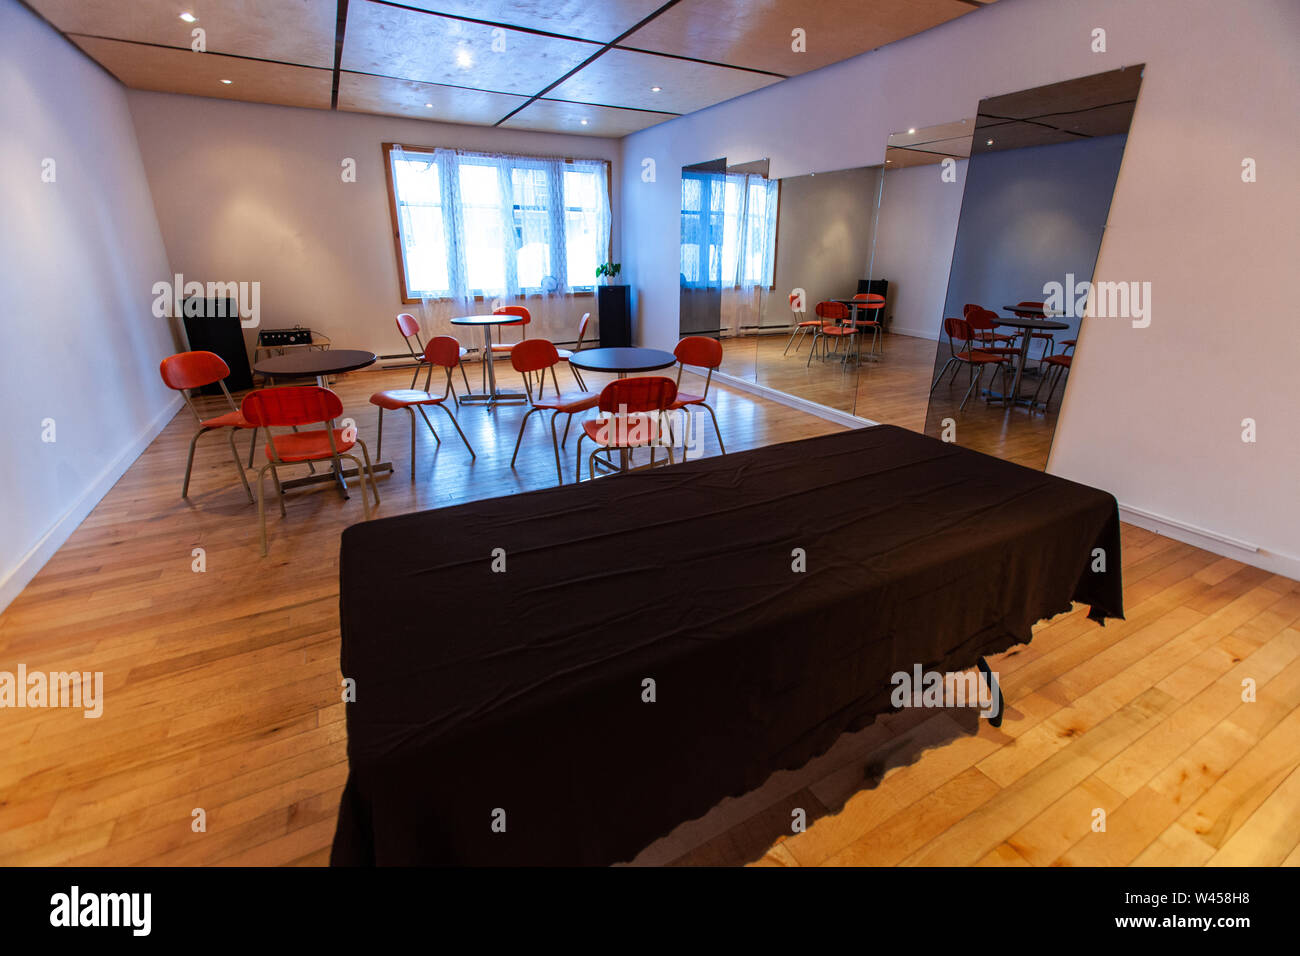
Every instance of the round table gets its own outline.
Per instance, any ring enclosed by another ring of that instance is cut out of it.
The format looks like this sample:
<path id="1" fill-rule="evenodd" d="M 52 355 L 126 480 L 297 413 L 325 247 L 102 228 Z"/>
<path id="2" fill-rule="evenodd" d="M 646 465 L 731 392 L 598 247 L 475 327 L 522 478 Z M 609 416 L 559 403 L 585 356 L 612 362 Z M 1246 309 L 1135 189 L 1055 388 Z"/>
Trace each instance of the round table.
<path id="1" fill-rule="evenodd" d="M 377 361 L 377 354 L 366 350 L 329 349 L 321 351 L 302 350 L 262 359 L 253 366 L 253 371 L 271 378 L 315 378 L 319 387 L 326 387 L 327 376 L 368 367 Z M 301 486 L 337 481 L 344 498 L 349 496 L 344 478 L 357 475 L 356 467 L 348 467 L 338 472 L 332 464 L 329 473 L 316 474 L 314 464 L 309 463 L 310 475 L 280 482 L 281 491 Z M 370 474 L 392 472 L 392 462 L 375 462 Z"/>
<path id="2" fill-rule="evenodd" d="M 314 377 L 319 385 L 324 387 L 326 377 L 370 366 L 377 361 L 377 355 L 371 351 L 346 349 L 329 349 L 324 351 L 303 350 L 267 358 L 255 363 L 253 370 L 272 379 L 279 378 L 303 378 Z"/>
<path id="3" fill-rule="evenodd" d="M 884 309 L 885 302 L 873 302 L 862 299 L 832 299 L 831 301 L 848 306 L 851 310 L 852 315 L 850 320 L 860 332 L 862 327 L 857 323 L 868 320 L 858 320 L 858 313 L 862 310 L 869 310 L 878 314 L 869 320 L 876 323 L 873 332 L 872 347 L 867 357 L 868 361 L 876 361 L 875 351 L 877 342 L 880 342 L 882 356 L 883 352 Z M 858 359 L 862 358 L 859 345 L 857 349 Z"/>
<path id="4" fill-rule="evenodd" d="M 528 396 L 522 393 L 498 391 L 495 375 L 491 331 L 494 326 L 513 325 L 523 324 L 521 316 L 510 314 L 479 314 L 454 317 L 449 320 L 451 325 L 463 327 L 477 327 L 483 330 L 483 361 L 486 365 L 488 384 L 487 392 L 462 396 L 461 403 L 466 404 L 482 405 L 490 408 L 497 404 L 527 404 Z"/>
<path id="5" fill-rule="evenodd" d="M 637 347 L 608 347 L 582 350 L 573 353 L 569 360 L 569 364 L 588 371 L 615 373 L 622 379 L 629 374 L 658 370 L 675 365 L 678 359 L 669 351 Z"/>
<path id="6" fill-rule="evenodd" d="M 1032 410 L 1033 402 L 1032 398 L 1022 398 L 1019 394 L 1020 383 L 1023 375 L 1031 340 L 1030 331 L 1057 331 L 1068 329 L 1069 325 L 1063 322 L 1038 318 L 1014 317 L 997 319 L 998 325 L 1022 330 L 1019 356 L 1015 378 L 1011 391 L 1013 403 L 1030 405 Z M 1004 398 L 1001 394 L 990 391 L 987 393 L 992 398 Z"/>

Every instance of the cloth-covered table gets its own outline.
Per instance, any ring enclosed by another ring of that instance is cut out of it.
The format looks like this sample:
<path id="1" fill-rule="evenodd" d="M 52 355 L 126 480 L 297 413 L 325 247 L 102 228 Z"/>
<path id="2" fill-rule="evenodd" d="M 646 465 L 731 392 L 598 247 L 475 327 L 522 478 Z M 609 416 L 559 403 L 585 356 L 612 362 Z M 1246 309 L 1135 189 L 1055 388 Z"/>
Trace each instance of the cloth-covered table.
<path id="1" fill-rule="evenodd" d="M 677 825 L 827 750 L 836 738 L 891 710 L 892 674 L 914 670 L 956 671 L 1030 638 L 1033 623 L 1083 602 L 1095 620 L 1123 616 L 1118 508 L 1112 495 L 891 426 L 876 426 L 572 485 L 358 524 L 344 531 L 341 555 L 341 674 L 355 682 L 355 701 L 347 704 L 349 771 L 332 852 L 332 864 L 608 864 L 626 860 Z"/>

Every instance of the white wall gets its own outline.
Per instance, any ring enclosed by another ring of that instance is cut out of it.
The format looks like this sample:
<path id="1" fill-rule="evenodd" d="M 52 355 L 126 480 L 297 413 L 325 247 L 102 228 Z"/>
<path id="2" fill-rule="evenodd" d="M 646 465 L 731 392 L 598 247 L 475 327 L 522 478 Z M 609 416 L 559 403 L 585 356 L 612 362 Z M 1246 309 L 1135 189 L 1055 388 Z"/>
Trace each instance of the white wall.
<path id="1" fill-rule="evenodd" d="M 682 165 L 721 155 L 733 163 L 768 156 L 773 177 L 880 163 L 889 132 L 972 116 L 981 98 L 1142 62 L 1146 71 L 1097 266 L 1097 280 L 1152 282 L 1154 319 L 1146 330 L 1112 318 L 1086 324 L 1059 422 L 1048 470 L 1110 490 L 1128 506 L 1260 547 L 1262 555 L 1229 550 L 1235 556 L 1300 575 L 1300 438 L 1295 303 L 1290 284 L 1299 254 L 1300 195 L 1292 171 L 1300 140 L 1293 109 L 1300 93 L 1300 2 L 1263 0 L 1225 5 L 1217 0 L 1001 1 L 910 39 L 631 136 L 623 141 L 625 197 L 622 240 L 629 280 L 637 291 L 640 336 L 647 345 L 670 346 L 676 335 L 678 171 Z M 1243 156 L 1257 160 L 1260 181 L 1247 185 L 1239 178 Z M 1241 442 L 1241 421 L 1249 416 L 1258 422 L 1258 443 Z M 1091 53 L 1091 33 L 1106 29 L 1108 53 Z M 656 182 L 642 182 L 642 159 L 655 159 Z M 828 131 L 835 131 L 837 148 L 827 149 Z"/>
<path id="2" fill-rule="evenodd" d="M 889 311 L 891 332 L 936 340 L 940 329 L 966 175 L 967 160 L 957 161 L 953 183 L 941 180 L 941 165 L 918 166 L 885 170 L 874 254 L 874 274 L 889 280 Z"/>
<path id="3" fill-rule="evenodd" d="M 404 351 L 393 317 L 404 310 L 424 319 L 419 305 L 402 305 L 381 143 L 387 142 L 520 153 L 609 159 L 614 164 L 611 203 L 617 248 L 619 168 L 617 140 L 432 123 L 426 121 L 253 104 L 225 100 L 135 91 L 128 96 L 171 265 L 189 280 L 261 282 L 261 324 L 265 327 L 307 326 L 327 334 L 336 347 L 368 349 L 382 355 Z M 594 295 L 523 300 L 538 325 L 529 333 L 562 341 L 575 339 L 579 314 L 597 309 Z M 464 345 L 479 345 L 477 331 L 453 330 L 441 321 L 459 312 L 449 303 L 433 307 L 433 329 L 457 335 Z M 357 182 L 343 183 L 341 162 L 347 157 L 357 160 Z"/>
<path id="4" fill-rule="evenodd" d="M 122 86 L 14 0 L 0 0 L 0 190 L 4 223 L 0 235 L 0 285 L 5 345 L 0 351 L 0 394 L 6 422 L 6 452 L 0 465 L 0 610 L 10 602 L 174 413 L 179 400 L 161 384 L 157 364 L 176 348 L 167 323 L 151 317 L 151 286 L 169 271 Z M 42 163 L 52 158 L 55 182 L 42 182 Z M 54 442 L 42 441 L 44 419 L 54 419 Z"/>

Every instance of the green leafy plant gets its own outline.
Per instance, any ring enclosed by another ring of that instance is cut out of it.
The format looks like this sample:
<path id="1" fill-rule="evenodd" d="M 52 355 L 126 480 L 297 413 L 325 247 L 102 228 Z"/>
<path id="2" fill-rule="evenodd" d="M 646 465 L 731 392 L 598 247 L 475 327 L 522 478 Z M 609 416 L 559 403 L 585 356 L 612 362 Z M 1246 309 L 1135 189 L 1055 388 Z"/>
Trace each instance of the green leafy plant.
<path id="1" fill-rule="evenodd" d="M 597 267 L 596 274 L 598 278 L 603 276 L 609 279 L 613 279 L 619 275 L 621 271 L 621 263 L 611 262 L 606 262 L 601 264 Z"/>

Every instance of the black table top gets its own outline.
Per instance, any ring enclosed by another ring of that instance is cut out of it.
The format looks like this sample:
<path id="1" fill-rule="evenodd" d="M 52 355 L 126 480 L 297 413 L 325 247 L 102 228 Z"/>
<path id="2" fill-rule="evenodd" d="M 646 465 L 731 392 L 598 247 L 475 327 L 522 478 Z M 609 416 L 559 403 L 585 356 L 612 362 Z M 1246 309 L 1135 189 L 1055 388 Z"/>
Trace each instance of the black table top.
<path id="1" fill-rule="evenodd" d="M 873 302 L 865 300 L 853 299 L 833 299 L 830 301 L 860 308 L 881 309 L 885 307 L 884 301 L 877 301 Z"/>
<path id="2" fill-rule="evenodd" d="M 601 372 L 642 372 L 666 368 L 676 363 L 676 357 L 670 352 L 655 349 L 636 347 L 610 347 L 583 350 L 575 352 L 568 362 L 580 369 Z"/>
<path id="3" fill-rule="evenodd" d="M 343 532 L 340 560 L 341 672 L 363 690 L 346 707 L 349 769 L 331 861 L 338 864 L 607 864 L 627 859 L 681 822 L 703 815 L 723 797 L 750 792 L 777 770 L 796 768 L 890 708 L 896 672 L 964 670 L 983 656 L 1032 640 L 1032 623 L 1081 603 L 1091 604 L 1094 618 L 1123 615 L 1118 507 L 1112 495 L 896 427 L 879 425 L 587 482 L 355 524 Z M 508 574 L 494 573 L 488 545 L 508 555 Z M 506 813 L 506 832 L 491 831 L 494 807 Z M 792 548 L 806 553 L 806 571 L 792 569 Z M 426 603 L 447 596 L 434 623 Z M 656 683 L 655 702 L 643 699 L 647 677 Z M 1097 547 L 1105 549 L 1105 570 L 1093 569 Z"/>
<path id="4" fill-rule="evenodd" d="M 256 363 L 253 368 L 257 373 L 273 377 L 311 377 L 341 373 L 366 367 L 377 361 L 377 355 L 369 350 L 329 349 L 325 350 L 301 350 L 267 358 Z"/>
<path id="5" fill-rule="evenodd" d="M 1029 330 L 1037 330 L 1048 331 L 1061 330 L 1069 328 L 1068 324 L 1061 321 L 1031 318 L 1009 317 L 1001 317 L 996 320 L 998 325 Z"/>
<path id="6" fill-rule="evenodd" d="M 1048 314 L 1043 306 L 1026 306 L 1021 303 L 1016 305 L 1007 305 L 1001 306 L 1004 310 L 1029 316 L 1036 317 L 1044 317 Z"/>
<path id="7" fill-rule="evenodd" d="M 450 324 L 460 326 L 490 326 L 516 324 L 523 321 L 521 316 L 510 314 L 479 314 L 454 317 L 449 320 Z"/>

